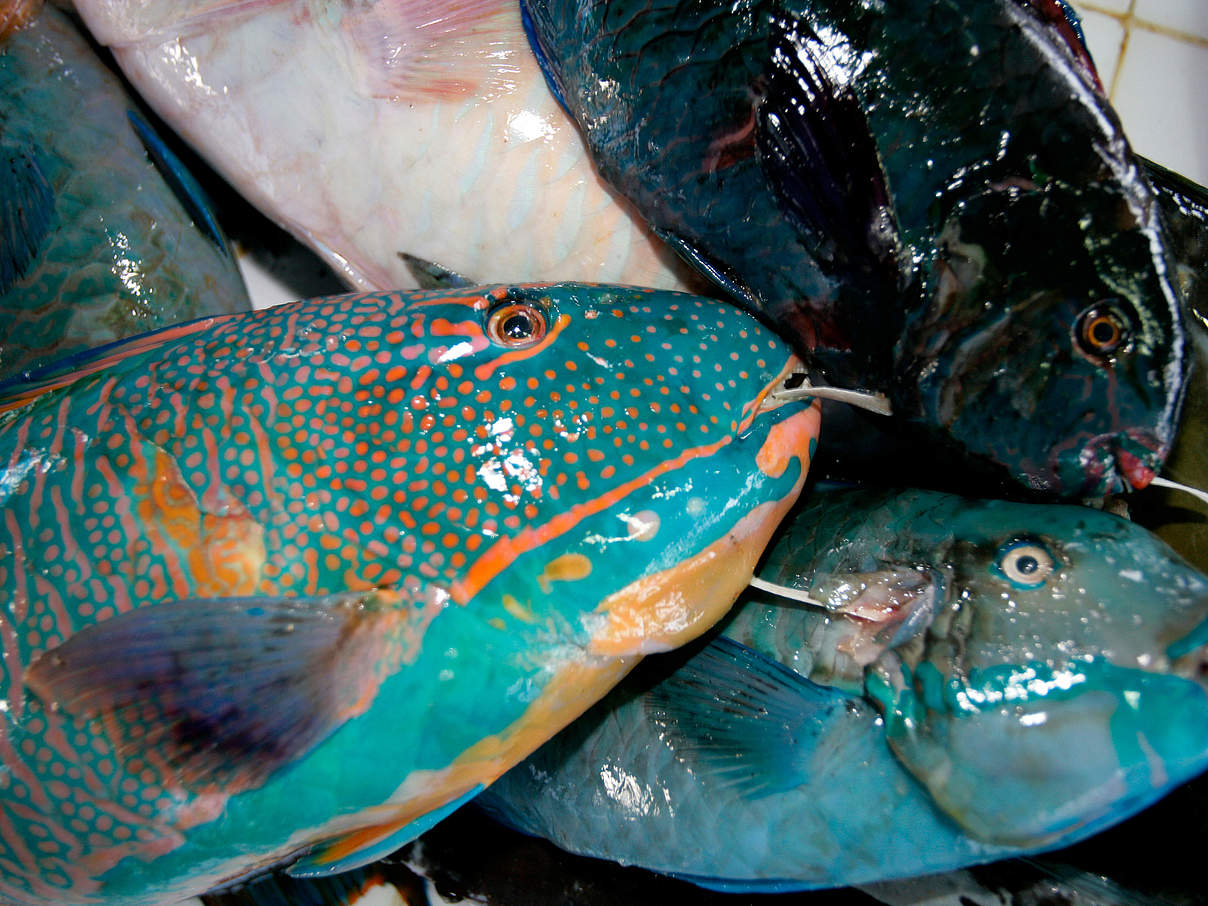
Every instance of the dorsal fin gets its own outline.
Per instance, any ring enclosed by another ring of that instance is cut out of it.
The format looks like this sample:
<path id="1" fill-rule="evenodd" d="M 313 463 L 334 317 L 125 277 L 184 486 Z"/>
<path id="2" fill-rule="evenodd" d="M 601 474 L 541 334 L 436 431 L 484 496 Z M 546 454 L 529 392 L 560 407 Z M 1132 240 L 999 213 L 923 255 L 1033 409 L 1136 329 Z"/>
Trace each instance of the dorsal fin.
<path id="1" fill-rule="evenodd" d="M 69 356 L 0 381 L 0 413 L 8 412 L 24 406 L 43 395 L 122 362 L 129 358 L 164 346 L 181 339 L 207 330 L 238 315 L 230 314 L 205 317 L 142 334 Z"/>
<path id="2" fill-rule="evenodd" d="M 1101 93 L 1105 93 L 1099 74 L 1088 49 L 1080 20 L 1077 14 L 1065 0 L 1016 0 L 1041 20 L 1052 32 L 1058 41 L 1068 47 L 1079 64 L 1086 72 Z"/>

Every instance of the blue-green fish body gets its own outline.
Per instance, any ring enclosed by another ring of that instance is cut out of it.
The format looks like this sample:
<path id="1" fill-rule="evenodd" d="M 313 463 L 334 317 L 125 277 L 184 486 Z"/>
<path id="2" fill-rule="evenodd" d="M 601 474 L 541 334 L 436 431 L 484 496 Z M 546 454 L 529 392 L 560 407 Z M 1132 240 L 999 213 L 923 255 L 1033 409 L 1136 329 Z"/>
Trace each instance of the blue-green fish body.
<path id="1" fill-rule="evenodd" d="M 601 171 L 683 255 L 742 302 L 771 316 L 836 383 L 885 390 L 902 423 L 1040 491 L 1090 495 L 1148 483 L 1171 446 L 1187 369 L 1171 264 L 1151 194 L 1100 86 L 1073 21 L 1057 0 L 891 0 L 887 2 L 768 0 L 718 2 L 523 0 L 531 40 L 556 92 L 579 123 Z"/>
<path id="2" fill-rule="evenodd" d="M 512 824 L 579 853 L 622 861 L 728 889 L 795 889 L 860 883 L 945 870 L 1068 843 L 1127 816 L 1208 766 L 1208 696 L 1201 681 L 1208 612 L 1208 579 L 1135 524 L 1091 509 L 969 500 L 936 493 L 822 489 L 814 490 L 770 551 L 758 577 L 807 596 L 816 603 L 789 605 L 779 594 L 751 590 L 723 625 L 722 635 L 687 659 L 671 654 L 667 667 L 649 662 L 599 705 L 490 788 L 483 801 Z"/>
<path id="3" fill-rule="evenodd" d="M 0 899 L 7 903 L 146 903 L 184 896 L 281 863 L 300 873 L 334 871 L 364 863 L 416 834 L 536 747 L 615 683 L 643 653 L 675 646 L 702 632 L 729 607 L 802 484 L 818 423 L 817 409 L 771 396 L 799 363 L 780 339 L 731 305 L 676 293 L 568 284 L 334 297 L 202 320 L 144 335 L 0 388 L 0 585 L 4 599 L 1 663 Z M 742 375 L 719 372 L 737 351 Z"/>
<path id="4" fill-rule="evenodd" d="M 207 315 L 246 311 L 251 306 L 231 252 L 197 183 L 154 131 L 122 87 L 67 18 L 55 8 L 45 8 L 29 23 L 0 41 L 0 320 L 0 376 L 10 376 L 47 361 L 153 329 Z"/>

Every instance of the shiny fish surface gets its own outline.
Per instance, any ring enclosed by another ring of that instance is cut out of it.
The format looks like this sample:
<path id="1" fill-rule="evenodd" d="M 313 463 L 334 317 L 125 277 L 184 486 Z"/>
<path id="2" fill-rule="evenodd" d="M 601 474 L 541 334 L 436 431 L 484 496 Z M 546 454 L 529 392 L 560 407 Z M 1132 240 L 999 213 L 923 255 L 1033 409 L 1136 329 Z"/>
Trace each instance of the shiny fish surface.
<path id="1" fill-rule="evenodd" d="M 127 76 L 151 105 L 251 202 L 317 252 L 355 289 L 391 289 L 421 285 L 435 273 L 487 280 L 588 280 L 682 289 L 696 281 L 596 175 L 573 124 L 552 98 L 526 45 L 516 4 L 505 0 L 275 0 L 251 4 L 238 0 L 162 0 L 133 4 L 117 0 L 80 0 L 75 6 L 97 39 L 112 50 Z"/>
<path id="2" fill-rule="evenodd" d="M 0 378 L 54 359 L 149 330 L 207 315 L 249 310 L 250 304 L 230 250 L 199 187 L 71 22 L 52 6 L 0 43 Z M 5 12 L 14 4 L 0 3 Z"/>
<path id="3" fill-rule="evenodd" d="M 145 335 L 1 388 L 0 582 L 6 599 L 0 649 L 4 784 L 0 789 L 0 899 L 7 903 L 157 903 L 279 864 L 298 874 L 333 872 L 366 863 L 414 836 L 532 750 L 615 683 L 642 654 L 685 643 L 721 616 L 745 584 L 766 541 L 801 489 L 818 424 L 816 407 L 769 397 L 798 363 L 781 340 L 730 305 L 678 293 L 567 284 L 333 297 L 207 319 Z"/>
<path id="4" fill-rule="evenodd" d="M 534 44 L 555 90 L 580 125 L 600 170 L 682 254 L 736 298 L 774 318 L 833 383 L 885 391 L 904 429 L 1038 490 L 1088 497 L 1148 483 L 1170 449 L 1186 377 L 1186 354 L 1170 259 L 1151 191 L 1103 93 L 1068 7 L 1053 0 L 892 0 L 888 2 L 749 0 L 735 3 L 628 0 L 522 0 Z"/>
<path id="5" fill-rule="evenodd" d="M 1069 843 L 1132 814 L 1208 766 L 1208 698 L 1203 681 L 1204 644 L 1208 642 L 1208 580 L 1140 526 L 1090 508 L 968 500 L 929 491 L 814 490 L 770 548 L 759 577 L 808 595 L 816 604 L 794 604 L 764 591 L 749 591 L 704 650 L 648 662 L 599 705 L 495 784 L 479 799 L 510 823 L 578 853 L 639 865 L 727 890 L 782 890 L 852 884 L 935 872 Z"/>

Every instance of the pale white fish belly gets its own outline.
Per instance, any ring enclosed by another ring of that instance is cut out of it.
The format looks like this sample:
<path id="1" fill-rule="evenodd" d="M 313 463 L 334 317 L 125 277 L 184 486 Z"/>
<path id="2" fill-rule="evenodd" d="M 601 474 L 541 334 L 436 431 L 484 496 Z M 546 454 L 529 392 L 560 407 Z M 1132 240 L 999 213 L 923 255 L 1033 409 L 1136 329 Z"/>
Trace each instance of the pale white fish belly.
<path id="1" fill-rule="evenodd" d="M 344 31 L 326 19 L 299 12 L 315 5 L 304 0 L 254 5 L 194 20 L 185 35 L 166 37 L 171 28 L 123 44 L 132 33 L 105 19 L 118 13 L 97 0 L 77 0 L 91 29 L 110 38 L 119 64 L 153 107 L 250 201 L 325 258 L 353 286 L 365 289 L 415 287 L 416 281 L 398 254 L 407 252 L 479 281 L 582 280 L 686 289 L 694 285 L 686 267 L 649 232 L 634 212 L 607 189 L 590 164 L 579 133 L 552 97 L 520 31 L 517 5 L 505 2 L 458 41 L 476 47 L 470 68 L 482 69 L 484 40 L 497 67 L 483 94 L 423 85 L 382 92 L 381 75 Z"/>

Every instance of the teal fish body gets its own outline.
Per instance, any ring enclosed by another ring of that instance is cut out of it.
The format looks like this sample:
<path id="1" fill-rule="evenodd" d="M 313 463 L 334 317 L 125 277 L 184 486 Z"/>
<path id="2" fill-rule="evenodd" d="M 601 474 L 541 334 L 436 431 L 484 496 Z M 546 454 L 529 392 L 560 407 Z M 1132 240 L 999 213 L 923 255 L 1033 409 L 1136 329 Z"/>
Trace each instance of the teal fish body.
<path id="1" fill-rule="evenodd" d="M 1071 843 L 1135 812 L 1208 766 L 1208 699 L 1201 675 L 1208 630 L 1208 580 L 1141 527 L 1087 508 L 971 500 L 933 492 L 816 489 L 771 546 L 758 577 L 783 591 L 753 590 L 744 595 L 713 641 L 688 656 L 676 652 L 662 666 L 650 660 L 604 701 L 490 788 L 481 800 L 508 822 L 580 853 L 636 864 L 727 890 L 783 890 L 855 884 L 941 871 Z M 790 602 L 782 589 L 814 602 Z"/>
<path id="2" fill-rule="evenodd" d="M 943 444 L 975 463 L 1041 491 L 1084 497 L 1148 483 L 1171 446 L 1188 367 L 1171 263 L 1152 195 L 1101 87 L 1067 7 L 1053 0 L 749 2 L 736 3 L 524 0 L 531 42 L 556 93 L 576 119 L 602 172 L 680 253 L 735 298 L 773 318 L 832 383 L 886 391 L 900 431 Z"/>
<path id="3" fill-rule="evenodd" d="M 728 609 L 803 482 L 818 423 L 816 407 L 771 397 L 798 364 L 782 341 L 731 305 L 674 293 L 570 284 L 332 297 L 197 321 L 134 338 L 1 387 L 0 456 L 5 464 L 0 518 L 4 784 L 0 789 L 0 899 L 11 903 L 160 902 L 282 864 L 299 874 L 331 872 L 362 864 L 416 834 L 533 749 L 615 683 L 642 654 L 675 646 L 702 632 Z"/>
<path id="4" fill-rule="evenodd" d="M 206 315 L 246 311 L 251 307 L 233 256 L 200 187 L 144 117 L 137 106 L 68 19 L 55 8 L 45 8 L 29 23 L 0 41 L 0 263 L 0 376 L 11 376 L 48 361 L 146 331 Z"/>

